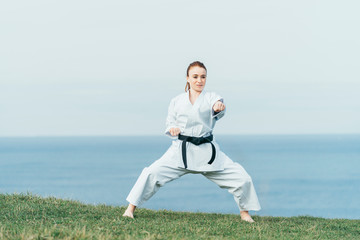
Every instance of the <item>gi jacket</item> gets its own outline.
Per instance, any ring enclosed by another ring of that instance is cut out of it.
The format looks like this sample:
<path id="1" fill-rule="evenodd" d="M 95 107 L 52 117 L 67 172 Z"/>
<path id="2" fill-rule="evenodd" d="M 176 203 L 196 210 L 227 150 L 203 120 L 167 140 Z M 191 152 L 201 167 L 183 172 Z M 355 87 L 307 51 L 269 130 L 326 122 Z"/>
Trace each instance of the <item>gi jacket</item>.
<path id="1" fill-rule="evenodd" d="M 176 127 L 180 129 L 182 135 L 197 137 L 205 137 L 211 135 L 217 119 L 218 120 L 225 115 L 225 110 L 218 113 L 213 112 L 213 105 L 219 100 L 223 102 L 223 98 L 214 92 L 208 92 L 202 91 L 199 96 L 193 104 L 190 101 L 189 96 L 189 92 L 183 93 L 173 98 L 170 103 L 168 110 L 168 115 L 166 121 L 166 127 L 165 134 L 174 139 L 171 146 L 163 156 L 173 163 L 178 167 L 185 168 L 182 159 L 181 145 L 182 141 L 172 136 L 169 132 L 170 129 Z M 224 170 L 223 165 L 226 155 L 221 152 L 219 147 L 214 138 L 212 142 L 214 144 L 216 151 L 216 156 L 214 162 L 210 165 L 208 163 L 212 155 L 212 148 L 210 143 L 205 143 L 197 146 L 188 142 L 186 149 L 188 170 L 199 171 L 215 171 Z"/>

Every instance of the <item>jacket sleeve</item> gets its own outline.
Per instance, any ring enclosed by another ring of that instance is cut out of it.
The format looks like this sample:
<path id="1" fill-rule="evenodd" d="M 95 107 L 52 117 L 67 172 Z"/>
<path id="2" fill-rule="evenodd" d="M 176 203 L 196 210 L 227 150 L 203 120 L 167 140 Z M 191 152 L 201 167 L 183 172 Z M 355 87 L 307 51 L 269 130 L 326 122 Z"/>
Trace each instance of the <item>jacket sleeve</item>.
<path id="1" fill-rule="evenodd" d="M 172 99 L 169 105 L 168 110 L 168 114 L 166 120 L 166 127 L 165 134 L 170 137 L 172 138 L 176 138 L 172 136 L 169 131 L 172 128 L 177 127 L 176 124 L 176 118 L 175 105 L 175 101 L 176 100 Z"/>
<path id="2" fill-rule="evenodd" d="M 212 113 L 211 116 L 217 120 L 218 120 L 224 116 L 226 111 L 226 106 L 224 110 L 219 112 L 215 112 L 213 109 L 214 104 L 218 101 L 220 101 L 224 103 L 224 99 L 219 95 L 215 93 L 212 93 L 211 96 L 210 104 Z"/>

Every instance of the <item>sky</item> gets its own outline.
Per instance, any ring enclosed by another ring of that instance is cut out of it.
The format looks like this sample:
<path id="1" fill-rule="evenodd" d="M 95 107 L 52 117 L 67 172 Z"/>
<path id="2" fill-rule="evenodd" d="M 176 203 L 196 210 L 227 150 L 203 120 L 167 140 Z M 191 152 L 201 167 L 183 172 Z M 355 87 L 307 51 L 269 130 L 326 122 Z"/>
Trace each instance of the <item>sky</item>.
<path id="1" fill-rule="evenodd" d="M 217 92 L 224 98 L 227 109 L 226 115 L 217 124 L 213 133 L 229 134 L 360 134 L 360 62 L 359 1 L 304 0 L 300 1 L 273 0 L 249 1 L 173 0 L 95 1 L 24 0 L 20 1 L 0 1 L 0 137 L 36 136 L 159 135 L 164 133 L 168 105 L 172 97 L 184 92 L 187 66 L 195 60 L 203 61 L 209 71 L 205 90 Z"/>

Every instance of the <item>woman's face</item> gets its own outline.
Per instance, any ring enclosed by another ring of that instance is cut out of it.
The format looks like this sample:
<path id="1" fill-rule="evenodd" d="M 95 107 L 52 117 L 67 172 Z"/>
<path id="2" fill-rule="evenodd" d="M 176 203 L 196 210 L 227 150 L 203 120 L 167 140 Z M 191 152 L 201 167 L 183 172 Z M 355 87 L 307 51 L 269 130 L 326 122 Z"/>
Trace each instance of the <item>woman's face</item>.
<path id="1" fill-rule="evenodd" d="M 203 88 L 204 89 L 206 81 L 206 70 L 203 68 L 196 66 L 195 67 L 191 67 L 189 70 L 189 76 L 187 76 L 187 83 L 188 81 L 190 85 L 190 89 L 191 89 L 197 92 L 202 92 Z"/>

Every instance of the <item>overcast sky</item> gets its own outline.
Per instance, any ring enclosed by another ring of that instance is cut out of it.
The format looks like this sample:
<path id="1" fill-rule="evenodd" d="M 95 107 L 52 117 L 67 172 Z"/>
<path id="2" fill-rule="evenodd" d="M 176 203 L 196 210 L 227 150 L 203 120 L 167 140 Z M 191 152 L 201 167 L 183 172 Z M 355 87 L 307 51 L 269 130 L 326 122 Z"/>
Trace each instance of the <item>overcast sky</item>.
<path id="1" fill-rule="evenodd" d="M 360 62 L 359 1 L 304 0 L 298 1 L 277 0 L 249 1 L 144 0 L 126 1 L 68 1 L 34 0 L 30 1 L 1 1 L 0 9 L 0 136 L 105 135 L 163 135 L 168 105 L 171 98 L 184 91 L 187 65 L 196 60 L 203 61 L 208 69 L 206 91 L 215 91 L 224 97 L 227 108 L 226 116 L 219 121 L 213 133 L 226 134 L 265 134 L 360 133 Z"/>

